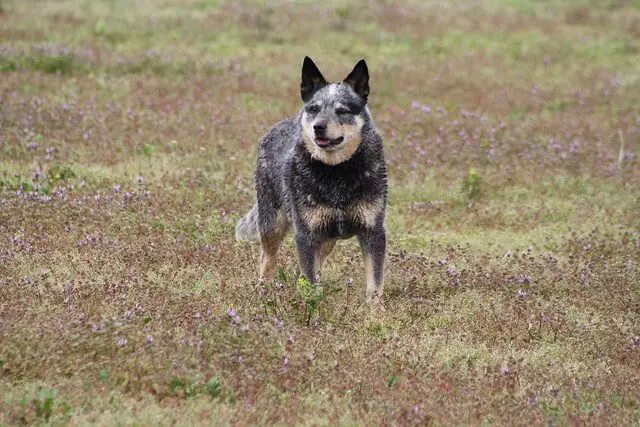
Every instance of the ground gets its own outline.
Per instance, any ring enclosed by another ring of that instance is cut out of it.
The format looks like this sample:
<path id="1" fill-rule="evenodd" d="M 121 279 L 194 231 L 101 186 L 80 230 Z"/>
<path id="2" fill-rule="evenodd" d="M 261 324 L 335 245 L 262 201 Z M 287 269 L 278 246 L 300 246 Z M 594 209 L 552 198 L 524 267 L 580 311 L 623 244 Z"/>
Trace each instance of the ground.
<path id="1" fill-rule="evenodd" d="M 57 0 L 0 0 L 0 424 L 151 425 L 251 424 L 356 425 L 384 424 L 629 425 L 640 423 L 640 3 L 636 1 L 535 1 L 516 0 L 361 2 L 166 0 Z M 305 54 L 312 57 L 329 80 L 341 80 L 361 57 L 366 59 L 371 73 L 370 109 L 384 138 L 389 171 L 388 254 L 384 307 L 366 305 L 363 262 L 356 241 L 342 242 L 330 257 L 319 289 L 297 280 L 296 252 L 290 237 L 281 253 L 278 282 L 260 286 L 257 281 L 258 247 L 234 242 L 234 222 L 254 204 L 253 175 L 259 139 L 274 122 L 298 112 L 301 63 Z"/>

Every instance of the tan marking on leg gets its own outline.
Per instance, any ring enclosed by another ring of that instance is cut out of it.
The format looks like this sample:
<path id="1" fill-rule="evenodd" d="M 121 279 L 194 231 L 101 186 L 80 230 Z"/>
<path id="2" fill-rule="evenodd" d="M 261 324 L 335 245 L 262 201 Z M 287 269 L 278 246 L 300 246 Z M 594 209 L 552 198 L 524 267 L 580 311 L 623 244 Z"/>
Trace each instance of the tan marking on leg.
<path id="1" fill-rule="evenodd" d="M 365 252 L 363 253 L 365 268 L 365 278 L 367 287 L 366 292 L 367 300 L 374 302 L 376 301 L 380 301 L 383 294 L 383 275 L 379 283 L 376 283 L 374 269 L 373 260 L 370 253 Z"/>
<path id="2" fill-rule="evenodd" d="M 263 248 L 261 252 L 260 273 L 260 281 L 268 283 L 275 279 L 277 264 L 277 250 L 274 252 L 268 252 Z"/>
<path id="3" fill-rule="evenodd" d="M 356 203 L 348 208 L 348 214 L 349 216 L 357 219 L 364 224 L 366 227 L 371 228 L 375 225 L 378 216 L 384 207 L 384 200 L 380 198 L 371 202 L 363 201 Z"/>
<path id="4" fill-rule="evenodd" d="M 271 235 L 261 235 L 261 253 L 259 277 L 261 282 L 270 282 L 275 279 L 277 264 L 277 254 L 282 241 L 288 229 L 288 224 L 282 214 L 278 213 L 276 220 L 276 225 L 275 232 Z"/>
<path id="5" fill-rule="evenodd" d="M 326 259 L 334 248 L 336 241 L 332 240 L 333 241 L 328 241 L 322 244 L 316 253 L 315 260 L 315 267 L 316 275 L 319 276 L 321 272 L 322 267 Z"/>

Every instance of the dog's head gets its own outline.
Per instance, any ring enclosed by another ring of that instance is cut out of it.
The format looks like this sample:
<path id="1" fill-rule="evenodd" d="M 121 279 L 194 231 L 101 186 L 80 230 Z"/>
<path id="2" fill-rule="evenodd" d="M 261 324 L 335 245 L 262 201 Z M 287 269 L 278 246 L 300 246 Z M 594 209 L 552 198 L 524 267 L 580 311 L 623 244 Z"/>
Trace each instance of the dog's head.
<path id="1" fill-rule="evenodd" d="M 304 108 L 302 114 L 302 122 L 304 142 L 312 157 L 328 165 L 336 165 L 349 159 L 357 150 L 361 142 L 361 133 L 363 125 L 368 118 L 367 99 L 369 92 L 369 77 L 367 65 L 364 60 L 360 60 L 348 76 L 341 83 L 328 83 L 310 57 L 305 57 L 302 69 L 301 96 L 304 103 Z"/>

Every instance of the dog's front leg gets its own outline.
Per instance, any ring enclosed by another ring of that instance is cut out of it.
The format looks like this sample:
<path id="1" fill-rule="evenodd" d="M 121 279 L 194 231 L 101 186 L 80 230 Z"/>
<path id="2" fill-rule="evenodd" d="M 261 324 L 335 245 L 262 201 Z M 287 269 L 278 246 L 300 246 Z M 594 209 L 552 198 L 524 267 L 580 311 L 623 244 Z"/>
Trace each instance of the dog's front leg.
<path id="1" fill-rule="evenodd" d="M 296 232 L 296 244 L 300 268 L 302 272 L 312 284 L 316 282 L 316 257 L 321 245 L 317 242 L 313 240 L 309 234 L 303 231 Z"/>
<path id="2" fill-rule="evenodd" d="M 374 302 L 380 302 L 383 293 L 384 283 L 384 269 L 386 246 L 386 233 L 384 227 L 380 226 L 373 229 L 368 230 L 358 236 L 363 255 L 365 267 L 366 289 L 366 295 L 368 300 Z"/>

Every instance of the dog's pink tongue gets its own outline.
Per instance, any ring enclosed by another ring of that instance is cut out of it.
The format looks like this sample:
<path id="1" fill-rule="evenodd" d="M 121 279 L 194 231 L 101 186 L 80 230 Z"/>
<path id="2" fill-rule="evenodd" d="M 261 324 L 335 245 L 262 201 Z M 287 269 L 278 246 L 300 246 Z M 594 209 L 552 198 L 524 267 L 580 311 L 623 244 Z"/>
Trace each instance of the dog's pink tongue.
<path id="1" fill-rule="evenodd" d="M 321 138 L 317 138 L 317 141 L 318 145 L 323 146 L 328 146 L 330 143 L 330 139 Z"/>

